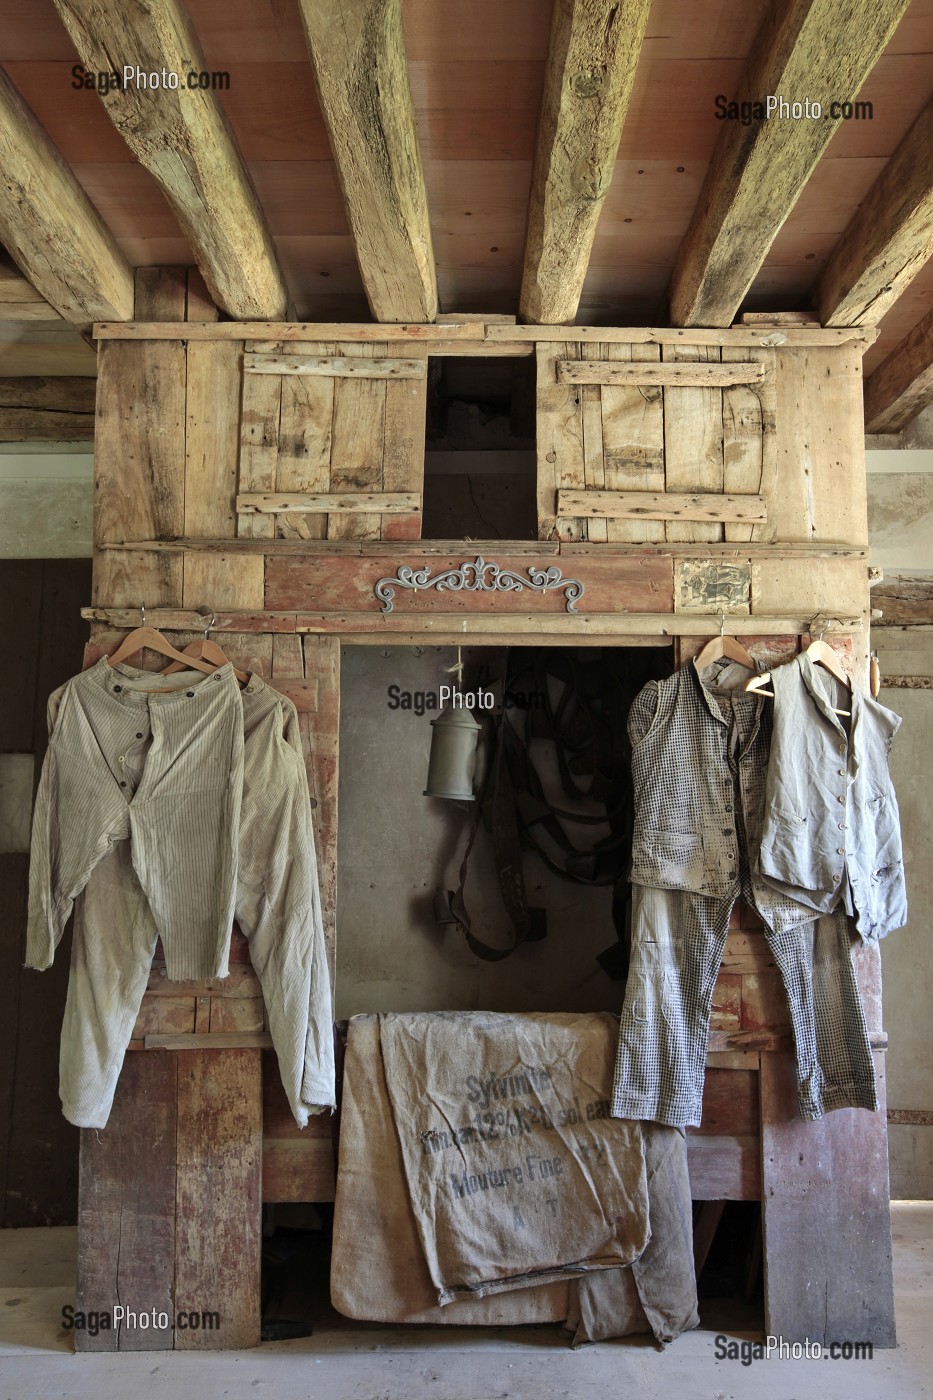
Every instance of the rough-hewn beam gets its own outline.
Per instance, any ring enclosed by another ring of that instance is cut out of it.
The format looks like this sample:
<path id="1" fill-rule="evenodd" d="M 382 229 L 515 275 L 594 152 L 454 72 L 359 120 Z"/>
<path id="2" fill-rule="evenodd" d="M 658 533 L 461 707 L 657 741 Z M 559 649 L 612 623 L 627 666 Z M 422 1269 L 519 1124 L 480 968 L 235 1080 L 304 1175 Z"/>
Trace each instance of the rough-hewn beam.
<path id="1" fill-rule="evenodd" d="M 554 0 L 549 50 L 538 128 L 537 143 L 528 214 L 519 316 L 526 322 L 558 324 L 575 320 L 599 217 L 612 175 L 651 0 Z"/>
<path id="2" fill-rule="evenodd" d="M 320 102 L 340 180 L 364 286 L 373 316 L 380 322 L 433 321 L 437 313 L 436 275 L 425 185 L 415 122 L 401 16 L 401 0 L 299 0 Z"/>
<path id="3" fill-rule="evenodd" d="M 895 347 L 867 379 L 864 387 L 865 431 L 873 434 L 898 432 L 933 401 L 933 312 L 929 312 Z"/>
<path id="4" fill-rule="evenodd" d="M 0 378 L 0 442 L 18 442 L 34 440 L 49 441 L 84 441 L 93 439 L 96 380 L 92 377 L 23 377 Z"/>
<path id="5" fill-rule="evenodd" d="M 841 119 L 831 116 L 831 104 L 854 100 L 908 5 L 908 0 L 788 0 L 784 4 L 769 6 L 736 100 L 764 104 L 769 97 L 802 104 L 798 118 L 793 107 L 773 111 L 770 117 L 744 125 L 738 120 L 724 120 L 708 173 L 677 259 L 671 283 L 670 314 L 672 325 L 726 326 L 732 322 L 746 293 Z M 815 103 L 820 105 L 820 116 L 807 118 Z"/>
<path id="6" fill-rule="evenodd" d="M 133 316 L 133 273 L 109 231 L 60 154 L 3 70 L 0 68 L 0 240 L 36 291 L 61 315 L 81 329 L 98 320 L 126 320 Z"/>
<path id="7" fill-rule="evenodd" d="M 933 253 L 933 100 L 929 101 L 859 207 L 833 251 L 819 279 L 814 300 L 821 322 L 832 327 L 878 323 Z"/>
<path id="8" fill-rule="evenodd" d="M 161 82 L 157 88 L 130 83 L 113 88 L 101 101 L 127 145 L 158 182 L 174 210 L 215 303 L 230 315 L 243 320 L 285 318 L 288 297 L 264 216 L 215 92 L 187 87 L 188 75 L 206 67 L 196 36 L 178 0 L 55 0 L 56 7 L 88 70 L 123 73 L 124 66 L 148 72 L 178 74 L 177 90 Z"/>

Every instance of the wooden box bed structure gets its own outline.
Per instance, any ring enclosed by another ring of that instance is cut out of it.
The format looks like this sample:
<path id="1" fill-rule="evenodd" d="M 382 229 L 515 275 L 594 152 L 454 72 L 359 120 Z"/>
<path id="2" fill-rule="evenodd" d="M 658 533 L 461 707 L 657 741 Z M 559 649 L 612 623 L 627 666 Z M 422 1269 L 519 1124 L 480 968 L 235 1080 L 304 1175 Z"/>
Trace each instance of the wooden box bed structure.
<path id="1" fill-rule="evenodd" d="M 870 611 L 860 360 L 874 333 L 781 323 L 709 330 L 531 327 L 479 317 L 425 325 L 318 325 L 221 322 L 181 269 L 148 269 L 137 274 L 137 322 L 100 325 L 96 422 L 94 590 L 88 662 L 145 615 L 182 645 L 202 630 L 206 606 L 226 652 L 292 697 L 304 732 L 330 958 L 335 959 L 338 741 L 341 645 L 431 644 L 672 645 L 679 665 L 722 626 L 771 661 L 792 655 L 810 631 L 825 628 L 864 684 Z M 258 985 L 238 935 L 228 980 L 170 985 L 156 962 L 107 1132 L 81 1134 L 79 1308 L 111 1296 L 159 1312 L 197 1303 L 222 1314 L 218 1330 L 78 1335 L 82 1348 L 241 1347 L 258 1342 L 261 1202 L 332 1200 L 335 1179 L 329 1122 L 317 1120 L 302 1135 L 291 1122 L 268 1046 Z M 786 1339 L 894 1341 L 879 958 L 875 949 L 855 955 L 876 1056 L 882 1111 L 843 1110 L 811 1125 L 797 1118 L 790 1034 L 780 983 L 753 915 L 738 910 L 716 989 L 703 1123 L 688 1144 L 695 1199 L 762 1201 L 767 1330 Z M 420 540 L 427 363 L 433 355 L 533 356 L 537 364 L 537 541 Z M 432 587 L 439 575 L 462 570 L 458 589 Z M 512 586 L 470 587 L 509 576 Z"/>

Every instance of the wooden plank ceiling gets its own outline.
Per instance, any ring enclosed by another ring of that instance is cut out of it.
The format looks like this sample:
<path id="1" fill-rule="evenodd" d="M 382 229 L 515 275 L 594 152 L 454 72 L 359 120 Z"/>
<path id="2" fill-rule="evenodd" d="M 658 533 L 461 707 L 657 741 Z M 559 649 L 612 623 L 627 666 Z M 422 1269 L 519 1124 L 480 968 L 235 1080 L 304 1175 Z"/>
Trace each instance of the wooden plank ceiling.
<path id="1" fill-rule="evenodd" d="M 930 402 L 929 331 L 916 329 L 933 310 L 933 0 L 436 0 L 164 0 L 141 8 L 125 0 L 0 0 L 0 238 L 14 262 L 0 258 L 0 376 L 94 374 L 93 350 L 76 334 L 110 302 L 109 320 L 125 315 L 128 268 L 196 262 L 225 314 L 242 319 L 431 320 L 436 311 L 510 313 L 526 320 L 605 325 L 727 325 L 743 311 L 813 310 L 827 325 L 877 324 L 881 334 L 865 359 L 868 375 L 887 362 L 871 394 L 875 421 L 901 421 Z M 75 84 L 73 64 L 155 63 L 159 55 L 229 74 L 229 87 L 208 92 L 98 95 Z M 772 91 L 791 99 L 871 102 L 872 120 L 733 122 L 717 120 L 715 98 L 748 99 Z M 35 198 L 53 179 L 61 201 Z"/>

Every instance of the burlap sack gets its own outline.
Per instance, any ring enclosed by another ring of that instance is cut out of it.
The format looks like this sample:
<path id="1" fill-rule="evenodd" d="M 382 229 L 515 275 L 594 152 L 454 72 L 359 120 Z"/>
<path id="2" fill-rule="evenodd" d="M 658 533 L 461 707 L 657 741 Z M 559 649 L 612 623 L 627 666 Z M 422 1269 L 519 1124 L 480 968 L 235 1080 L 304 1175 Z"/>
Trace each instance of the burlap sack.
<path id="1" fill-rule="evenodd" d="M 566 1326 L 575 1332 L 573 1346 L 651 1329 L 658 1343 L 668 1343 L 685 1331 L 699 1326 L 693 1246 L 692 1208 L 685 1135 L 682 1130 L 659 1124 L 643 1124 L 647 1167 L 651 1238 L 643 1254 L 629 1268 L 592 1273 L 578 1279 L 571 1295 Z"/>
<path id="2" fill-rule="evenodd" d="M 473 1013 L 383 1014 L 380 1029 L 385 1076 L 418 1235 L 439 1303 L 488 1294 L 564 1276 L 629 1264 L 643 1253 L 649 1237 L 646 1169 L 641 1125 L 608 1118 L 617 1023 L 611 1015 Z"/>
<path id="3" fill-rule="evenodd" d="M 569 1285 L 564 1281 L 486 1299 L 439 1305 L 417 1233 L 405 1183 L 403 1164 L 384 1078 L 377 1015 L 355 1016 L 350 1022 L 345 1057 L 331 1271 L 331 1296 L 334 1307 L 345 1316 L 374 1322 L 503 1325 L 559 1322 L 567 1316 Z"/>

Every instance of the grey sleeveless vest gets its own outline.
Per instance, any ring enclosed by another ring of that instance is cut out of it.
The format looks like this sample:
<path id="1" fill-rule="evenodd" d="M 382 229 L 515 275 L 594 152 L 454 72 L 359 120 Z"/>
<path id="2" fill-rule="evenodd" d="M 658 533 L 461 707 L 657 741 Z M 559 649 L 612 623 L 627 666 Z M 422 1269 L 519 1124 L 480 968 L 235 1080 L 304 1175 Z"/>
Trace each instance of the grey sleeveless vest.
<path id="1" fill-rule="evenodd" d="M 770 740 L 771 715 L 764 700 L 739 690 L 725 691 L 704 685 L 693 661 L 665 680 L 649 682 L 638 694 L 629 712 L 628 731 L 631 744 L 635 810 L 631 882 L 657 888 L 685 890 L 720 898 L 738 895 L 740 842 L 744 840 L 756 906 L 768 926 L 777 931 L 814 919 L 813 910 L 767 884 L 755 868 L 763 817 L 765 778 Z"/>

